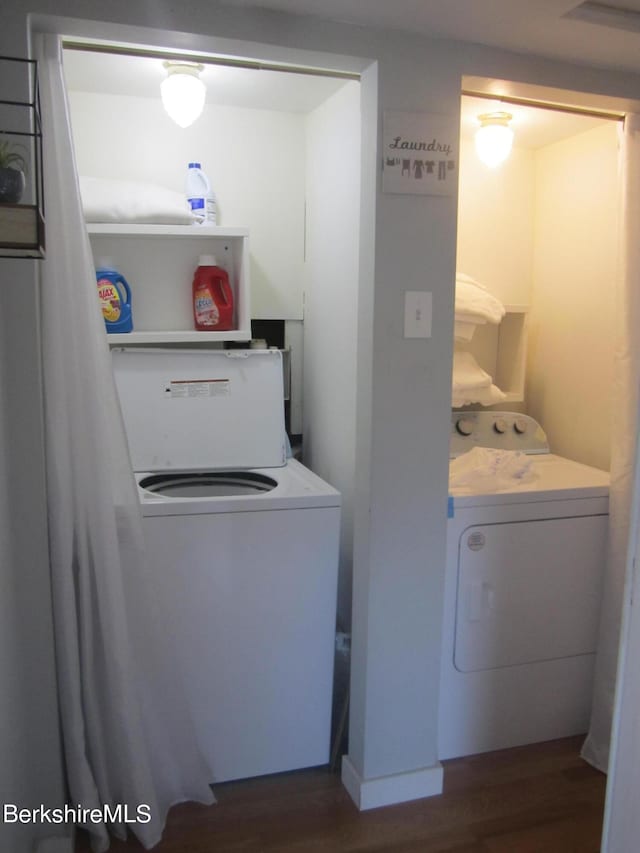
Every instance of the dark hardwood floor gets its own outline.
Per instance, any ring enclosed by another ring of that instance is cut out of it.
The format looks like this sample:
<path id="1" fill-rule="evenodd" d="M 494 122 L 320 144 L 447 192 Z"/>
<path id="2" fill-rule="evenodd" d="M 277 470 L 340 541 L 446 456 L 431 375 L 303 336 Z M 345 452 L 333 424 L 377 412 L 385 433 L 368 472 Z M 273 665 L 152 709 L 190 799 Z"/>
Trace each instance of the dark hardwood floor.
<path id="1" fill-rule="evenodd" d="M 347 853 L 518 853 L 599 853 L 606 777 L 578 758 L 582 738 L 572 738 L 444 762 L 446 788 L 441 796 L 359 813 L 341 784 L 339 775 L 322 768 L 220 785 L 214 788 L 218 803 L 210 807 L 187 804 L 174 807 L 170 812 L 163 840 L 154 850 L 158 853 L 330 853 L 337 850 Z M 112 853 L 143 850 L 133 838 L 125 842 L 112 842 Z M 90 850 L 82 833 L 77 846 L 78 853 Z"/>

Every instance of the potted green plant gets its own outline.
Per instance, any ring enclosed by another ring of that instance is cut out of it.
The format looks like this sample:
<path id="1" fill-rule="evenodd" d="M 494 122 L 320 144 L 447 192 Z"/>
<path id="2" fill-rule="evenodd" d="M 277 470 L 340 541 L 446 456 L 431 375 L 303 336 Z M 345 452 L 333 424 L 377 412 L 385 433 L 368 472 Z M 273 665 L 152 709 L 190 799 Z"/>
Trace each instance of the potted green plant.
<path id="1" fill-rule="evenodd" d="M 9 203 L 14 204 L 19 203 L 25 188 L 26 159 L 19 151 L 18 146 L 6 140 L 0 140 L 0 203 Z"/>

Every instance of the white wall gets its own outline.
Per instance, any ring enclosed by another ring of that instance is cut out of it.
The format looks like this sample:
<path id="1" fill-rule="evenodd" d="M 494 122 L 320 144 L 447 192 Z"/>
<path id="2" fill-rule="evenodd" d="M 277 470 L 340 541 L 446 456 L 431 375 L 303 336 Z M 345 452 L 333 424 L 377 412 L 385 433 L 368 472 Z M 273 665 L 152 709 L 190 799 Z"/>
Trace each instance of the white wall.
<path id="1" fill-rule="evenodd" d="M 181 128 L 167 116 L 159 99 L 71 91 L 70 104 L 78 170 L 81 175 L 147 181 L 184 194 L 187 163 L 198 160 L 210 180 L 218 201 L 218 224 L 250 228 L 252 318 L 265 319 L 301 319 L 304 221 L 304 118 L 301 114 L 207 104 L 201 118 L 189 128 Z"/>
<path id="2" fill-rule="evenodd" d="M 536 207 L 533 299 L 529 323 L 529 344 L 527 378 L 527 411 L 544 425 L 553 452 L 607 470 L 609 463 L 613 374 L 614 306 L 617 242 L 617 156 L 615 123 L 611 122 L 540 150 L 536 154 Z"/>
<path id="3" fill-rule="evenodd" d="M 304 463 L 342 492 L 342 517 L 338 605 L 338 623 L 342 630 L 349 630 L 351 622 L 351 582 L 353 543 L 353 515 L 356 435 L 355 424 L 358 285 L 359 265 L 360 142 L 360 85 L 352 80 L 306 118 L 306 242 L 304 344 Z"/>
<path id="4" fill-rule="evenodd" d="M 531 297 L 533 274 L 533 256 L 535 187 L 534 154 L 532 150 L 514 147 L 510 157 L 497 168 L 491 169 L 479 160 L 473 142 L 464 141 L 461 146 L 458 222 L 457 269 L 485 285 L 491 293 L 504 303 L 529 305 Z"/>
<path id="5" fill-rule="evenodd" d="M 428 782 L 431 769 L 437 768 L 437 706 L 445 546 L 453 303 L 456 242 L 456 198 L 381 193 L 379 158 L 375 164 L 378 190 L 375 200 L 375 271 L 367 264 L 362 289 L 367 286 L 372 271 L 373 353 L 369 376 L 362 370 L 357 378 L 371 389 L 369 400 L 361 399 L 362 422 L 358 416 L 358 442 L 363 441 L 369 452 L 368 470 L 356 467 L 356 480 L 365 475 L 369 491 L 368 503 L 360 508 L 367 537 L 368 563 L 359 563 L 357 551 L 354 564 L 353 657 L 349 758 L 363 779 L 375 784 L 390 776 L 411 772 Z M 423 42 L 385 33 L 377 43 L 379 96 L 377 109 L 445 114 L 457 119 L 461 68 L 451 60 L 450 46 L 432 41 L 427 51 Z M 432 338 L 404 340 L 404 291 L 431 291 L 433 302 Z M 370 443 L 361 425 L 370 404 Z M 378 121 L 378 153 L 381 157 L 380 121 Z M 373 199 L 361 207 L 368 215 Z M 374 141 L 365 135 L 363 149 Z"/>

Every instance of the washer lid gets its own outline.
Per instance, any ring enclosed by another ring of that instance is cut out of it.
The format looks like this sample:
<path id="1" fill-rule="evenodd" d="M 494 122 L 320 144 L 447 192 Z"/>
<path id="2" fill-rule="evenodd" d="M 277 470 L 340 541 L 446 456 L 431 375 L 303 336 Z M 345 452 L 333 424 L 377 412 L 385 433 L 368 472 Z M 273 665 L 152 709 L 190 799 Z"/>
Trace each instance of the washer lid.
<path id="1" fill-rule="evenodd" d="M 175 350 L 121 349 L 112 353 L 115 380 L 119 395 L 134 470 L 143 471 L 270 468 L 286 465 L 283 388 L 281 352 L 274 350 Z"/>

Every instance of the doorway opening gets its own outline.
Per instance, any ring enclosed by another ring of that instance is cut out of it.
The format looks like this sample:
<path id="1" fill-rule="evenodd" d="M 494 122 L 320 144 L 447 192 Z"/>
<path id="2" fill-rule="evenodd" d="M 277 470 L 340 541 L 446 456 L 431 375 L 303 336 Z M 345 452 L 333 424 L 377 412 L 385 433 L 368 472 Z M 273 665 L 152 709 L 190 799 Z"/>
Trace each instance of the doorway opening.
<path id="1" fill-rule="evenodd" d="M 536 98 L 525 97 L 514 84 L 473 78 L 463 82 L 457 260 L 456 336 L 453 381 L 452 445 L 460 455 L 451 465 L 453 502 L 448 539 L 440 714 L 439 757 L 447 758 L 587 733 L 591 711 L 595 656 L 599 641 L 600 606 L 607 558 L 608 477 L 614 441 L 616 301 L 619 236 L 618 126 L 625 110 L 612 103 L 586 109 L 573 107 L 570 93 L 541 90 Z M 510 156 L 492 169 L 480 161 L 473 136 L 483 120 L 497 112 L 514 133 Z M 487 467 L 515 459 L 521 461 L 498 483 Z M 490 316 L 488 297 L 500 304 L 498 316 Z M 581 556 L 570 550 L 589 541 L 589 549 Z M 472 296 L 481 307 L 464 310 Z M 465 488 L 459 477 L 465 464 Z"/>
<path id="2" fill-rule="evenodd" d="M 188 162 L 200 161 L 215 191 L 220 228 L 242 228 L 249 230 L 249 271 L 253 343 L 282 348 L 285 354 L 286 417 L 293 453 L 321 477 L 331 482 L 343 495 L 337 620 L 340 634 L 350 633 L 356 400 L 359 304 L 373 295 L 359 292 L 360 218 L 362 112 L 359 73 L 188 53 L 182 58 L 204 64 L 201 75 L 208 92 L 203 115 L 189 128 L 180 128 L 163 112 L 159 87 L 166 73 L 163 64 L 170 52 L 93 45 L 76 37 L 65 39 L 64 60 L 77 165 L 82 188 L 83 178 L 143 183 L 183 194 Z M 337 720 L 346 704 L 350 662 L 343 643 L 337 653 L 335 703 Z M 144 308 L 161 292 L 136 298 L 136 283 L 132 279 L 134 322 L 140 330 L 153 321 Z M 187 291 L 190 282 L 174 283 Z M 166 328 L 174 329 L 167 311 Z"/>

